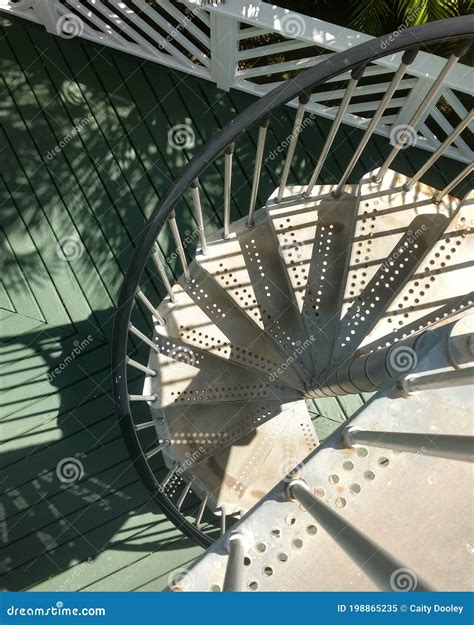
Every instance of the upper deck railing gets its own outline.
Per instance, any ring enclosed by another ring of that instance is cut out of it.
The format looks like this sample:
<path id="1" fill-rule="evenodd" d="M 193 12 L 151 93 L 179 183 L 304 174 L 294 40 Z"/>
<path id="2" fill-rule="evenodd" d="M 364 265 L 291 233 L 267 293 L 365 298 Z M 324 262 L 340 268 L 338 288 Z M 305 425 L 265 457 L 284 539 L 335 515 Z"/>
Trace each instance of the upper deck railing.
<path id="1" fill-rule="evenodd" d="M 176 3 L 166 0 L 151 4 L 143 0 L 111 0 L 107 2 L 75 0 L 0 0 L 0 9 L 43 25 L 50 32 L 66 38 L 77 36 L 145 58 L 214 82 L 222 89 L 236 88 L 261 97 L 289 78 L 330 58 L 333 54 L 351 50 L 354 46 L 373 40 L 371 36 L 257 0 L 228 0 L 224 3 L 204 3 L 199 0 L 192 0 Z M 458 63 L 446 78 L 436 100 L 419 121 L 417 128 L 417 146 L 434 152 L 467 114 L 466 97 L 473 94 L 474 69 Z M 441 57 L 420 51 L 397 86 L 390 103 L 377 125 L 375 133 L 389 138 L 392 128 L 407 124 L 427 95 L 445 62 Z M 400 53 L 370 61 L 355 89 L 352 100 L 345 111 L 342 122 L 364 130 L 368 127 L 382 95 L 386 92 L 400 63 Z M 339 110 L 349 72 L 333 77 L 312 94 L 306 111 L 334 120 Z M 473 161 L 474 152 L 459 135 L 445 152 L 445 156 L 464 162 Z M 417 17 L 413 13 L 413 20 L 408 19 L 385 38 L 385 50 Z M 298 100 L 293 100 L 288 105 L 298 107 Z"/>

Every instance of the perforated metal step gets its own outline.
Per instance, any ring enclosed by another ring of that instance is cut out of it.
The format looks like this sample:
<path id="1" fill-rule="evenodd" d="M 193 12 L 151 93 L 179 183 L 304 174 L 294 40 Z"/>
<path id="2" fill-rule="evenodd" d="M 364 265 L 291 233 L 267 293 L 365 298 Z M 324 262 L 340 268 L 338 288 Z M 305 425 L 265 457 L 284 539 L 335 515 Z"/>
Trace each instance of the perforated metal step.
<path id="1" fill-rule="evenodd" d="M 403 188 L 406 177 L 390 170 L 380 182 L 373 182 L 372 171 L 361 180 L 358 197 L 357 221 L 352 245 L 349 268 L 341 312 L 341 320 L 331 362 L 334 365 L 355 353 L 365 339 L 366 335 L 371 332 L 390 304 L 404 287 L 419 263 L 427 253 L 447 224 L 459 201 L 449 196 L 438 205 L 431 201 L 436 190 L 419 183 L 406 193 Z"/>
<path id="2" fill-rule="evenodd" d="M 286 269 L 287 277 L 294 294 L 307 330 L 307 335 L 311 340 L 311 350 L 315 364 L 314 375 L 326 369 L 329 359 L 339 319 L 339 310 L 342 303 L 341 283 L 347 271 L 348 255 L 355 225 L 355 186 L 347 184 L 341 197 L 336 200 L 331 196 L 332 186 L 319 186 L 314 188 L 311 198 L 300 198 L 304 187 L 291 187 L 287 188 L 288 200 L 279 204 L 273 194 L 266 206 Z"/>
<path id="3" fill-rule="evenodd" d="M 472 192 L 460 205 L 452 217 L 438 240 L 418 265 L 409 281 L 392 302 L 382 318 L 361 343 L 361 348 L 385 337 L 390 341 L 391 335 L 401 335 L 408 325 L 418 324 L 418 331 L 426 326 L 426 319 L 432 318 L 442 308 L 449 304 L 459 306 L 459 300 L 466 305 L 473 303 L 471 290 L 474 283 L 474 195 Z"/>
<path id="4" fill-rule="evenodd" d="M 158 309 L 165 321 L 165 325 L 156 326 L 156 334 L 168 338 L 194 349 L 204 350 L 218 358 L 233 362 L 244 367 L 250 368 L 272 379 L 278 379 L 283 383 L 303 391 L 306 385 L 269 338 L 240 310 L 239 306 L 226 296 L 225 291 L 194 261 L 191 266 L 192 281 L 187 284 L 183 278 L 172 288 L 176 299 L 175 304 L 165 299 Z"/>
<path id="5" fill-rule="evenodd" d="M 208 494 L 208 506 L 215 511 L 224 509 L 226 515 L 245 512 L 252 507 L 285 475 L 289 467 L 299 463 L 317 446 L 318 442 L 304 400 L 283 404 L 271 400 L 208 406 L 191 406 L 185 409 L 168 408 L 163 411 L 152 410 L 159 439 L 168 439 L 172 443 L 166 448 L 165 459 L 169 467 L 178 459 L 189 474 L 193 475 L 193 490 L 201 496 Z"/>
<path id="6" fill-rule="evenodd" d="M 145 379 L 143 392 L 145 396 L 155 396 L 156 400 L 151 403 L 153 407 L 160 408 L 174 405 L 207 404 L 257 399 L 268 399 L 286 402 L 301 398 L 301 393 L 290 387 L 283 385 L 280 381 L 244 368 L 229 362 L 225 363 L 211 353 L 180 345 L 172 341 L 166 341 L 161 337 L 157 342 L 162 352 L 151 351 L 148 366 L 159 373 L 154 377 L 149 376 Z"/>
<path id="7" fill-rule="evenodd" d="M 218 238 L 208 241 L 208 254 L 195 257 L 198 263 L 214 278 L 232 300 L 267 337 L 272 340 L 277 348 L 306 381 L 310 381 L 313 368 L 310 351 L 301 347 L 306 338 L 305 331 L 293 294 L 288 285 L 278 249 L 274 242 L 271 229 L 264 210 L 256 211 L 254 225 L 250 230 L 246 225 L 246 218 L 233 223 L 231 227 L 229 239 L 225 240 Z"/>
<path id="8" fill-rule="evenodd" d="M 421 391 L 408 397 L 399 396 L 394 388 L 378 395 L 351 420 L 349 431 L 345 425 L 313 453 L 295 473 L 304 480 L 316 501 L 311 507 L 312 514 L 303 506 L 288 498 L 288 480 L 282 482 L 232 529 L 245 539 L 246 564 L 243 568 L 244 589 L 255 591 L 372 591 L 382 588 L 390 590 L 469 590 L 473 583 L 470 562 L 474 542 L 471 510 L 474 504 L 474 495 L 471 487 L 472 465 L 459 453 L 459 460 L 438 449 L 434 436 L 453 435 L 469 437 L 473 435 L 472 391 L 473 385 Z M 228 535 L 217 542 L 196 563 L 181 581 L 183 591 L 190 587 L 197 591 L 221 589 L 228 560 Z M 347 446 L 343 432 L 376 433 L 372 443 Z M 437 369 L 436 359 L 430 354 L 418 367 L 418 371 Z M 412 451 L 393 451 L 393 439 L 410 442 Z M 457 454 L 458 442 L 452 447 Z"/>

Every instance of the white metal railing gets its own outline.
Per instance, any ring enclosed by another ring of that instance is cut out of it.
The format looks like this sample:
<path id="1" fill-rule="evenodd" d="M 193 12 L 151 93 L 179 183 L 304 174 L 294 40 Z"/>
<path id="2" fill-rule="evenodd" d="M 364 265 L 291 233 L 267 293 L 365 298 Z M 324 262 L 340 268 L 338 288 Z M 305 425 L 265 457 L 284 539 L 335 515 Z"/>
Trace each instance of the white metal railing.
<path id="1" fill-rule="evenodd" d="M 183 0 L 177 4 L 167 0 L 161 0 L 154 5 L 142 0 L 111 0 L 106 4 L 97 0 L 0 0 L 0 9 L 43 25 L 49 32 L 68 38 L 79 36 L 212 81 L 220 88 L 227 90 L 232 87 L 261 96 L 291 76 L 335 54 L 370 40 L 371 36 L 257 0 L 228 0 L 224 3 L 203 3 L 199 0 Z M 417 147 L 435 151 L 468 112 L 463 102 L 464 96 L 473 94 L 474 69 L 458 63 L 445 79 L 431 106 L 417 122 Z M 375 133 L 389 138 L 394 127 L 407 125 L 432 88 L 446 61 L 436 55 L 420 52 L 396 88 L 387 111 L 379 118 Z M 341 122 L 366 130 L 383 94 L 387 91 L 400 64 L 401 55 L 397 54 L 377 60 L 366 68 L 354 91 L 355 102 L 349 103 Z M 323 90 L 313 94 L 305 110 L 329 119 L 336 118 L 350 77 L 348 73 L 325 83 Z M 446 156 L 465 162 L 472 161 L 474 154 L 463 138 L 459 135 L 445 152 Z M 386 37 L 390 41 L 411 25 L 407 22 Z M 297 99 L 289 105 L 299 106 Z"/>

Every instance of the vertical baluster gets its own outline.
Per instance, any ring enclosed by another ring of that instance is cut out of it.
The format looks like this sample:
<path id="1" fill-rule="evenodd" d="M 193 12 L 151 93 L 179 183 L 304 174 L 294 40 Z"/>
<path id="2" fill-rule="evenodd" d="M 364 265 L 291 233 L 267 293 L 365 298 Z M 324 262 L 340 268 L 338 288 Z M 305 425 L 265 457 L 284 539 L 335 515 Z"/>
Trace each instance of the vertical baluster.
<path id="1" fill-rule="evenodd" d="M 418 181 L 443 154 L 447 148 L 461 133 L 470 123 L 474 117 L 474 109 L 462 120 L 426 162 L 411 179 L 405 183 L 404 188 L 407 192 Z"/>
<path id="2" fill-rule="evenodd" d="M 192 183 L 191 188 L 195 210 L 195 215 L 200 235 L 202 254 L 206 255 L 208 250 L 207 249 L 207 241 L 206 241 L 204 225 L 202 209 L 200 198 L 199 185 L 199 181 L 197 177 Z"/>
<path id="3" fill-rule="evenodd" d="M 160 484 L 161 489 L 164 489 L 170 480 L 174 475 L 176 473 L 180 466 L 180 462 L 179 461 L 175 461 L 172 467 L 166 475 L 165 477 Z"/>
<path id="4" fill-rule="evenodd" d="M 157 320 L 160 325 L 165 325 L 165 321 L 159 312 L 152 304 L 145 295 L 139 287 L 137 291 L 136 296 L 145 306 Z"/>
<path id="5" fill-rule="evenodd" d="M 196 518 L 195 523 L 196 527 L 200 528 L 199 527 L 201 523 L 204 512 L 209 498 L 209 494 L 207 491 L 200 505 Z"/>
<path id="6" fill-rule="evenodd" d="M 126 355 L 126 360 L 127 364 L 153 377 L 157 376 L 157 371 L 150 368 L 134 360 L 127 356 Z"/>
<path id="7" fill-rule="evenodd" d="M 290 136 L 290 140 L 282 174 L 277 198 L 278 202 L 281 202 L 287 182 L 297 143 L 302 126 L 305 110 L 310 98 L 307 94 L 301 94 L 299 98 L 299 103 L 295 117 L 293 128 Z"/>
<path id="8" fill-rule="evenodd" d="M 361 66 L 352 70 L 351 77 L 349 81 L 344 95 L 335 118 L 333 122 L 314 171 L 305 192 L 306 197 L 310 196 L 320 174 L 325 162 L 343 118 L 346 112 L 353 94 L 357 85 L 365 70 L 365 66 Z"/>
<path id="9" fill-rule="evenodd" d="M 411 133 L 415 131 L 418 124 L 429 110 L 432 105 L 436 103 L 437 99 L 439 98 L 440 90 L 447 76 L 462 55 L 466 52 L 470 45 L 470 40 L 465 41 L 460 41 L 456 47 L 453 53 L 446 62 L 438 76 L 434 82 L 423 102 L 413 116 L 400 136 L 392 150 L 377 174 L 374 178 L 374 182 L 380 181 L 387 172 L 398 153 L 404 147 Z"/>
<path id="10" fill-rule="evenodd" d="M 152 255 L 153 260 L 156 266 L 158 271 L 167 291 L 171 301 L 174 303 L 175 301 L 175 296 L 168 278 L 163 264 L 159 255 L 159 249 L 157 244 L 155 243 Z"/>
<path id="11" fill-rule="evenodd" d="M 134 326 L 130 323 L 129 324 L 129 331 L 136 336 L 141 340 L 144 342 L 155 351 L 159 354 L 159 349 L 150 339 Z"/>
<path id="12" fill-rule="evenodd" d="M 376 128 L 394 94 L 398 87 L 405 73 L 407 68 L 414 60 L 418 52 L 418 48 L 412 50 L 408 50 L 404 53 L 399 67 L 392 78 L 391 82 L 388 89 L 381 100 L 378 107 L 371 120 L 357 148 L 354 152 L 350 161 L 343 174 L 337 187 L 333 193 L 333 197 L 339 197 L 344 186 Z"/>
<path id="13" fill-rule="evenodd" d="M 168 440 L 164 440 L 155 447 L 144 454 L 145 459 L 147 460 L 163 450 L 166 447 L 170 445 L 170 441 Z M 135 429 L 140 429 L 139 427 Z"/>
<path id="14" fill-rule="evenodd" d="M 301 504 L 306 510 L 337 543 L 339 547 L 348 553 L 357 566 L 383 591 L 390 591 L 394 589 L 389 582 L 395 570 L 403 568 L 402 563 L 397 560 L 378 543 L 374 542 L 370 537 L 357 529 L 331 507 L 313 494 L 307 484 L 301 478 L 293 481 L 288 485 L 287 492 L 290 498 Z M 417 591 L 424 591 L 431 590 L 418 575 Z"/>
<path id="15" fill-rule="evenodd" d="M 156 395 L 144 395 L 130 394 L 128 395 L 129 401 L 140 402 L 154 402 L 158 399 Z"/>
<path id="16" fill-rule="evenodd" d="M 192 486 L 194 479 L 194 475 L 187 483 L 185 487 L 179 497 L 176 506 L 178 510 L 180 510 L 183 504 L 185 499 L 189 492 Z"/>
<path id="17" fill-rule="evenodd" d="M 178 254 L 182 265 L 184 275 L 187 282 L 191 282 L 191 278 L 187 261 L 184 249 L 179 232 L 176 220 L 176 216 L 173 210 L 169 218 L 169 221 L 172 232 L 173 237 L 176 245 Z"/>
<path id="18" fill-rule="evenodd" d="M 226 149 L 225 154 L 225 165 L 224 188 L 224 221 L 223 238 L 226 239 L 229 237 L 230 225 L 231 201 L 232 175 L 232 163 L 235 144 L 231 143 Z"/>
<path id="19" fill-rule="evenodd" d="M 229 554 L 223 585 L 223 592 L 238 592 L 243 590 L 244 555 L 245 553 L 243 538 L 237 531 L 230 536 L 228 546 Z"/>
<path id="20" fill-rule="evenodd" d="M 269 117 L 265 116 L 260 122 L 254 169 L 251 196 L 247 221 L 247 226 L 252 227 L 254 223 L 254 214 L 257 198 L 264 152 L 264 148 L 269 122 Z"/>
<path id="21" fill-rule="evenodd" d="M 474 163 L 470 163 L 442 190 L 435 193 L 433 197 L 433 203 L 440 203 L 443 197 L 447 194 L 453 189 L 461 182 L 473 171 L 474 167 Z"/>

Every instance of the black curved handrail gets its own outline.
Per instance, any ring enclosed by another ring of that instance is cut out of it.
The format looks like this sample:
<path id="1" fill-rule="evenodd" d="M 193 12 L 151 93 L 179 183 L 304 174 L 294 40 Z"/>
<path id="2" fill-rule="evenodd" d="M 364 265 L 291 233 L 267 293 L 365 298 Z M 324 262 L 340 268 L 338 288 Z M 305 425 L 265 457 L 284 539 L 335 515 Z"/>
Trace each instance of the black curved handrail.
<path id="1" fill-rule="evenodd" d="M 288 103 L 303 93 L 308 93 L 317 85 L 348 71 L 383 57 L 423 46 L 445 41 L 471 38 L 474 34 L 474 16 L 463 16 L 435 22 L 399 32 L 396 38 L 388 35 L 382 36 L 335 55 L 282 84 L 255 102 L 215 135 L 190 161 L 164 195 L 141 232 L 121 289 L 114 324 L 112 356 L 112 371 L 115 403 L 121 427 L 134 463 L 143 481 L 169 519 L 189 537 L 206 547 L 212 543 L 211 539 L 188 521 L 162 491 L 152 471 L 143 457 L 142 449 L 132 422 L 128 395 L 126 361 L 128 333 L 132 308 L 141 277 L 158 235 L 173 212 L 180 198 L 223 151 L 251 126 L 262 119 L 275 109 Z"/>

